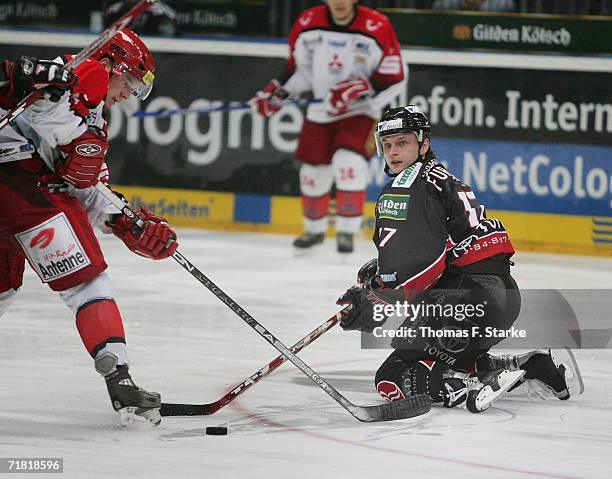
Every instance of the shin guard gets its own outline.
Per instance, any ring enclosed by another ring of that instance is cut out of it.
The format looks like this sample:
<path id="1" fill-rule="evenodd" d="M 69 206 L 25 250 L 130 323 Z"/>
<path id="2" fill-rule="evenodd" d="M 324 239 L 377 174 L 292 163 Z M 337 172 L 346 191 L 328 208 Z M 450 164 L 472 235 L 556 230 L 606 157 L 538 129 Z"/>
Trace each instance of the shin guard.
<path id="1" fill-rule="evenodd" d="M 103 299 L 87 303 L 80 307 L 76 315 L 76 325 L 84 345 L 91 356 L 95 358 L 100 351 L 113 343 L 120 343 L 116 345 L 123 351 L 125 348 L 125 336 L 121 316 L 117 306 L 114 301 L 107 299 Z"/>

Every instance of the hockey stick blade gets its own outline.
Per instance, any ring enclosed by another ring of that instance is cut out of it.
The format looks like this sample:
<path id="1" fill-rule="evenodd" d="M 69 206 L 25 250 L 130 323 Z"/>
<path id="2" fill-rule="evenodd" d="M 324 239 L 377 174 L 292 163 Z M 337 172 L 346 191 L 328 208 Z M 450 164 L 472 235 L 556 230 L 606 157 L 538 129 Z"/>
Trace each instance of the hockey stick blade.
<path id="1" fill-rule="evenodd" d="M 140 0 L 136 5 L 106 29 L 98 35 L 94 41 L 78 53 L 67 63 L 61 68 L 64 70 L 75 68 L 82 63 L 106 43 L 120 30 L 125 27 L 138 16 L 149 8 L 156 0 Z M 40 89 L 32 92 L 20 101 L 0 119 L 0 131 L 18 117 L 35 102 L 42 97 L 44 93 L 44 89 Z"/>
<path id="2" fill-rule="evenodd" d="M 160 412 L 162 416 L 184 416 L 211 415 L 227 405 L 252 386 L 261 380 L 286 362 L 287 360 L 284 356 L 280 355 L 236 386 L 233 388 L 221 398 L 212 403 L 202 404 L 188 404 L 162 403 Z M 292 346 L 290 350 L 295 354 L 299 352 L 305 347 L 317 339 L 340 321 L 342 312 L 339 312 Z"/>
<path id="3" fill-rule="evenodd" d="M 426 394 L 419 395 L 410 397 L 402 400 L 385 403 L 380 405 L 359 407 L 353 412 L 354 417 L 363 422 L 374 422 L 391 421 L 410 418 L 422 415 L 427 413 L 431 410 L 432 402 L 430 396 Z"/>
<path id="4" fill-rule="evenodd" d="M 412 401 L 403 400 L 403 405 L 401 401 L 375 406 L 359 406 L 352 403 L 303 361 L 293 353 L 269 331 L 185 257 L 176 248 L 172 254 L 173 259 L 178 263 L 231 310 L 252 329 L 275 348 L 321 389 L 325 392 L 343 408 L 357 419 L 364 422 L 387 421 L 413 417 L 428 412 L 428 408 L 423 406 L 430 400 L 426 394 L 411 398 Z M 95 186 L 100 194 L 140 226 L 142 222 L 128 204 L 119 199 L 106 185 L 98 182 Z M 411 405 L 417 409 L 410 410 Z M 417 400 L 420 396 L 423 402 Z"/>

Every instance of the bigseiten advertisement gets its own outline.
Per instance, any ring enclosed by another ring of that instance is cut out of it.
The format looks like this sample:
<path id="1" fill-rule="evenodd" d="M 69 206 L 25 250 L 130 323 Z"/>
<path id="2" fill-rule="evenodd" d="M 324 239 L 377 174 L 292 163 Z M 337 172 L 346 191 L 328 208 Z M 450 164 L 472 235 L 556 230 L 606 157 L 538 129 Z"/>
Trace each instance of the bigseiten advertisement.
<path id="1" fill-rule="evenodd" d="M 505 221 L 518 247 L 611 255 L 612 241 L 612 97 L 609 65 L 574 68 L 572 58 L 541 57 L 542 67 L 530 56 L 510 69 L 499 54 L 499 67 L 478 65 L 457 66 L 448 52 L 436 66 L 434 51 L 423 61 L 410 62 L 408 87 L 398 102 L 416 104 L 429 115 L 433 134 L 432 146 L 440 161 L 474 188 L 480 201 Z M 247 109 L 199 114 L 135 117 L 135 111 L 152 112 L 185 108 L 199 110 L 246 100 L 283 69 L 285 46 L 255 43 L 188 41 L 174 48 L 165 44 L 153 49 L 158 66 L 154 91 L 145 104 L 134 99 L 111 111 L 109 133 L 111 141 L 109 153 L 112 182 L 127 187 L 133 200 L 144 203 L 183 225 L 253 227 L 260 230 L 296 232 L 300 227 L 298 168 L 293 156 L 305 111 L 292 104 L 268 120 L 253 114 Z M 381 159 L 371 159 L 368 200 L 373 202 L 388 178 L 384 174 Z M 3 48 L 8 56 L 30 53 L 48 57 L 73 49 L 9 46 Z M 372 207 L 365 216 L 366 231 L 372 225 Z M 180 212 L 195 212 L 200 214 L 182 216 Z M 405 59 L 410 59 L 411 51 L 403 51 Z"/>

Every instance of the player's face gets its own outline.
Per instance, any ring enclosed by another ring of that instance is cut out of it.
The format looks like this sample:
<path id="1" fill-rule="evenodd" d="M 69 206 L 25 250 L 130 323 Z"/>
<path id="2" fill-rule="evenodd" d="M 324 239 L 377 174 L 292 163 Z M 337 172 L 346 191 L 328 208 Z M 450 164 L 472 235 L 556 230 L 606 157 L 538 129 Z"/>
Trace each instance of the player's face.
<path id="1" fill-rule="evenodd" d="M 428 148 L 429 140 L 425 139 L 423 146 L 420 151 L 416 135 L 412 133 L 401 133 L 401 134 L 385 136 L 381 139 L 384 157 L 389 169 L 393 174 L 397 174 L 401 172 L 416 161 L 420 154 L 425 154 Z"/>
<path id="2" fill-rule="evenodd" d="M 333 19 L 336 24 L 343 25 L 348 23 L 352 20 L 354 11 L 354 5 L 357 0 L 325 0 L 326 3 L 331 13 Z"/>
<path id="3" fill-rule="evenodd" d="M 106 96 L 105 107 L 109 108 L 113 105 L 129 98 L 132 91 L 132 86 L 126 74 L 119 75 L 115 74 L 110 76 L 109 84 L 109 88 Z"/>

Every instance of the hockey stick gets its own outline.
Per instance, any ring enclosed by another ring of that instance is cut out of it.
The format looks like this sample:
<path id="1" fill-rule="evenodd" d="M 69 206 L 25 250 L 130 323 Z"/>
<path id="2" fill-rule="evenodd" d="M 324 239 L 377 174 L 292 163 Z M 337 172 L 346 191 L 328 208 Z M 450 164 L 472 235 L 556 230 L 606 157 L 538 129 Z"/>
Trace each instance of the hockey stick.
<path id="1" fill-rule="evenodd" d="M 218 112 L 226 112 L 236 110 L 250 109 L 252 105 L 248 102 L 232 102 L 232 103 L 210 108 L 196 109 L 185 108 L 169 110 L 149 111 L 141 110 L 134 112 L 131 116 L 139 118 L 150 117 L 163 118 L 178 115 L 194 114 L 203 115 Z M 294 100 L 287 100 L 283 102 L 283 106 L 292 104 L 300 106 L 311 105 L 309 104 L 320 103 L 324 100 L 318 99 L 296 99 Z"/>
<path id="2" fill-rule="evenodd" d="M 286 362 L 285 356 L 281 355 L 250 376 L 227 393 L 223 397 L 212 403 L 204 404 L 184 404 L 162 403 L 160 414 L 163 416 L 182 416 L 205 415 L 211 415 L 227 405 L 248 389 Z M 339 312 L 299 341 L 290 348 L 291 352 L 295 354 L 314 341 L 334 326 L 341 318 L 341 312 Z"/>
<path id="3" fill-rule="evenodd" d="M 354 417 L 363 422 L 374 422 L 395 420 L 413 417 L 427 413 L 431 408 L 431 399 L 429 395 L 424 394 L 389 403 L 370 406 L 358 406 L 348 400 L 290 350 L 262 325 L 231 298 L 194 265 L 181 255 L 177 248 L 171 256 L 196 279 L 232 310 L 238 316 L 314 382 L 319 387 L 323 390 Z M 124 214 L 134 221 L 137 226 L 141 227 L 145 224 L 135 213 L 128 204 L 119 199 L 111 190 L 99 181 L 95 187 L 103 196 Z"/>
<path id="4" fill-rule="evenodd" d="M 148 9 L 156 0 L 140 0 L 136 5 L 104 31 L 90 44 L 73 57 L 70 61 L 63 66 L 61 70 L 69 70 L 76 67 L 82 63 L 99 49 L 115 35 L 120 30 L 125 27 L 136 17 Z M 23 99 L 12 109 L 8 111 L 0 121 L 0 130 L 19 116 L 36 101 L 44 95 L 44 89 L 39 89 L 32 92 Z"/>

